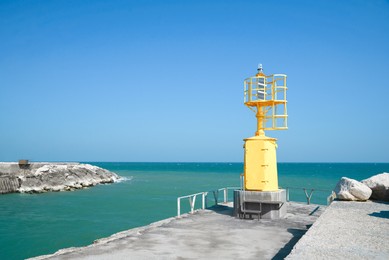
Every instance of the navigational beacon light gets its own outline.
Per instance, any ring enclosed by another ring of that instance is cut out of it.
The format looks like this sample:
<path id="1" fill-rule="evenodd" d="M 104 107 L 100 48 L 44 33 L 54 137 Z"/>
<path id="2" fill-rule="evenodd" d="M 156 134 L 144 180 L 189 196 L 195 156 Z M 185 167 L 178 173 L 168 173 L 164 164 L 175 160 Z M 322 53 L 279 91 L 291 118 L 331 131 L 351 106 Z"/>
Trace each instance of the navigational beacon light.
<path id="1" fill-rule="evenodd" d="M 278 185 L 276 151 L 277 146 L 275 138 L 265 136 L 265 130 L 286 130 L 288 117 L 287 112 L 287 104 L 286 93 L 287 89 L 286 80 L 287 75 L 281 74 L 265 75 L 263 71 L 262 64 L 259 64 L 257 74 L 244 80 L 244 104 L 249 108 L 256 113 L 257 123 L 257 129 L 255 136 L 245 139 L 244 152 L 244 189 L 250 191 L 278 191 Z"/>

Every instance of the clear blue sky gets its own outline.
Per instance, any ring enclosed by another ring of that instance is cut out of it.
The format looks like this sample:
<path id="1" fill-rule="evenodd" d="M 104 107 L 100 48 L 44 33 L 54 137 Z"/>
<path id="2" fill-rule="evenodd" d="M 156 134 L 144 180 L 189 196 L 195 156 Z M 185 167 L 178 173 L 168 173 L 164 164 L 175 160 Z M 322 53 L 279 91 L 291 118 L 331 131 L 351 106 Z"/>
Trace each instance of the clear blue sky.
<path id="1" fill-rule="evenodd" d="M 254 135 L 256 124 L 255 114 L 243 105 L 243 79 L 256 74 L 257 63 L 262 63 L 266 74 L 281 73 L 288 75 L 288 95 L 289 131 L 268 131 L 266 135 L 278 138 L 278 160 L 282 162 L 389 162 L 389 5 L 388 1 L 208 1 L 77 1 L 36 1 L 0 0 L 0 161 L 13 161 L 24 158 L 36 161 L 202 161 L 243 162 L 243 138 Z"/>

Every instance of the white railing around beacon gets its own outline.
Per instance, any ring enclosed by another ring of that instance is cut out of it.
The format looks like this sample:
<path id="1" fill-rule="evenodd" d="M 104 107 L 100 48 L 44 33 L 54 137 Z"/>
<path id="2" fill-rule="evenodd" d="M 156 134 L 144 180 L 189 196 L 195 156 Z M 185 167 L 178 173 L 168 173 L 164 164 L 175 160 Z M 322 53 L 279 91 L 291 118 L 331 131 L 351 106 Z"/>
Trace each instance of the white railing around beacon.
<path id="1" fill-rule="evenodd" d="M 201 206 L 201 209 L 206 209 L 208 206 L 208 194 L 213 193 L 214 205 L 218 205 L 224 203 L 224 204 L 229 202 L 229 198 L 232 198 L 228 194 L 230 190 L 236 190 L 241 188 L 239 187 L 224 187 L 226 188 L 221 188 L 216 190 L 204 192 L 201 192 L 189 195 L 183 196 L 177 198 L 177 217 L 181 217 L 181 200 L 188 199 L 190 209 L 190 213 L 192 214 L 196 211 L 194 210 L 200 209 L 200 207 L 196 208 L 196 200 L 198 196 L 201 196 L 202 201 Z M 221 203 L 219 200 L 219 195 L 221 191 L 223 194 L 223 198 Z"/>

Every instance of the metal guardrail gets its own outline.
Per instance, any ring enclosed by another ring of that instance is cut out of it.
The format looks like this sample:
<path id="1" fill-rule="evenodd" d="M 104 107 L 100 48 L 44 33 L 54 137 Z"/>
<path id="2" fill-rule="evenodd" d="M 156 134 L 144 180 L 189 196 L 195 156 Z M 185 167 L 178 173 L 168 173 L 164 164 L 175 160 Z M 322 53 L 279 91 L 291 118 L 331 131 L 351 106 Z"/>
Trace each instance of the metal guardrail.
<path id="1" fill-rule="evenodd" d="M 189 195 L 183 196 L 177 198 L 177 217 L 181 217 L 181 200 L 185 199 L 187 198 L 189 203 L 190 209 L 189 213 L 193 214 L 195 210 L 197 210 L 201 208 L 196 208 L 196 199 L 198 195 L 202 197 L 201 209 L 204 209 L 208 208 L 208 194 L 211 193 L 213 194 L 214 204 L 219 205 L 220 203 L 226 203 L 230 201 L 228 194 L 228 190 L 241 190 L 241 187 L 224 187 L 226 188 L 221 188 L 213 191 L 201 192 Z M 296 190 L 302 190 L 304 193 L 307 200 L 307 204 L 310 205 L 312 196 L 315 191 L 331 193 L 327 198 L 327 205 L 329 205 L 336 197 L 333 191 L 329 190 L 321 189 L 308 188 L 292 187 L 286 187 L 287 201 L 289 201 L 289 193 L 291 189 Z M 221 191 L 223 194 L 223 201 L 221 202 L 219 200 L 219 195 Z"/>
<path id="2" fill-rule="evenodd" d="M 188 198 L 190 207 L 191 209 L 190 213 L 194 213 L 195 204 L 196 198 L 199 194 L 200 195 L 202 196 L 202 209 L 205 209 L 205 197 L 207 194 L 207 192 L 202 192 L 194 194 L 193 194 L 180 197 L 177 198 L 177 217 L 180 217 L 181 213 L 181 199 L 183 199 Z"/>
<path id="3" fill-rule="evenodd" d="M 225 203 L 229 202 L 228 191 L 231 190 L 237 190 L 241 188 L 239 187 L 224 187 L 226 188 L 222 188 L 212 191 L 214 197 L 214 201 L 215 205 L 218 205 L 219 203 L 219 194 L 222 190 L 223 194 L 223 203 Z"/>
<path id="4" fill-rule="evenodd" d="M 183 196 L 177 198 L 177 217 L 181 217 L 181 200 L 185 199 L 187 198 L 189 203 L 190 209 L 190 213 L 193 214 L 196 209 L 195 204 L 197 196 L 201 196 L 202 198 L 201 209 L 204 209 L 208 207 L 208 194 L 212 192 L 214 200 L 215 205 L 217 205 L 222 202 L 219 202 L 219 196 L 220 192 L 223 192 L 223 202 L 221 203 L 225 203 L 229 202 L 228 191 L 231 190 L 236 190 L 241 188 L 239 187 L 224 187 L 226 188 L 221 188 L 216 190 L 205 192 L 201 192 L 189 195 Z"/>
<path id="5" fill-rule="evenodd" d="M 314 191 L 330 193 L 331 195 L 330 194 L 327 198 L 327 205 L 331 204 L 331 203 L 335 198 L 336 196 L 332 190 L 320 189 L 310 188 L 292 187 L 285 187 L 287 196 L 287 201 L 291 201 L 289 199 L 289 193 L 290 189 L 298 190 L 302 190 L 304 192 L 307 202 L 308 206 L 310 204 L 312 196 Z"/>

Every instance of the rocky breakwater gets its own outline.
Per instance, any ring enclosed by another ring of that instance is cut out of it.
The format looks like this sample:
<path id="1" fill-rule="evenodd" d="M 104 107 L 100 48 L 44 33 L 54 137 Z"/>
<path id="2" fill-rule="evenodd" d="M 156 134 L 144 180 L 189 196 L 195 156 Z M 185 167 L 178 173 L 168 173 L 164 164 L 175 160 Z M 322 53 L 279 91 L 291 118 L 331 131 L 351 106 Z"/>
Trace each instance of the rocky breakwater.
<path id="1" fill-rule="evenodd" d="M 382 173 L 373 176 L 360 182 L 356 180 L 344 177 L 343 176 L 334 189 L 337 199 L 342 200 L 364 201 L 368 200 L 389 201 L 389 173 Z"/>
<path id="2" fill-rule="evenodd" d="M 372 191 L 371 199 L 385 201 L 389 201 L 389 173 L 383 172 L 385 173 L 378 174 L 371 177 L 362 181 L 362 183 L 369 187 Z"/>
<path id="3" fill-rule="evenodd" d="M 72 163 L 33 163 L 25 165 L 21 165 L 17 163 L 0 163 L 0 194 L 16 192 L 29 193 L 37 193 L 51 191 L 68 191 L 93 186 L 104 183 L 112 183 L 117 181 L 121 178 L 114 173 L 99 167 L 88 164 Z"/>
<path id="4" fill-rule="evenodd" d="M 337 184 L 334 190 L 336 194 L 337 199 L 341 200 L 360 201 L 365 201 L 369 199 L 372 193 L 372 191 L 369 187 L 362 183 L 356 180 L 345 177 L 342 177 L 340 181 Z"/>

